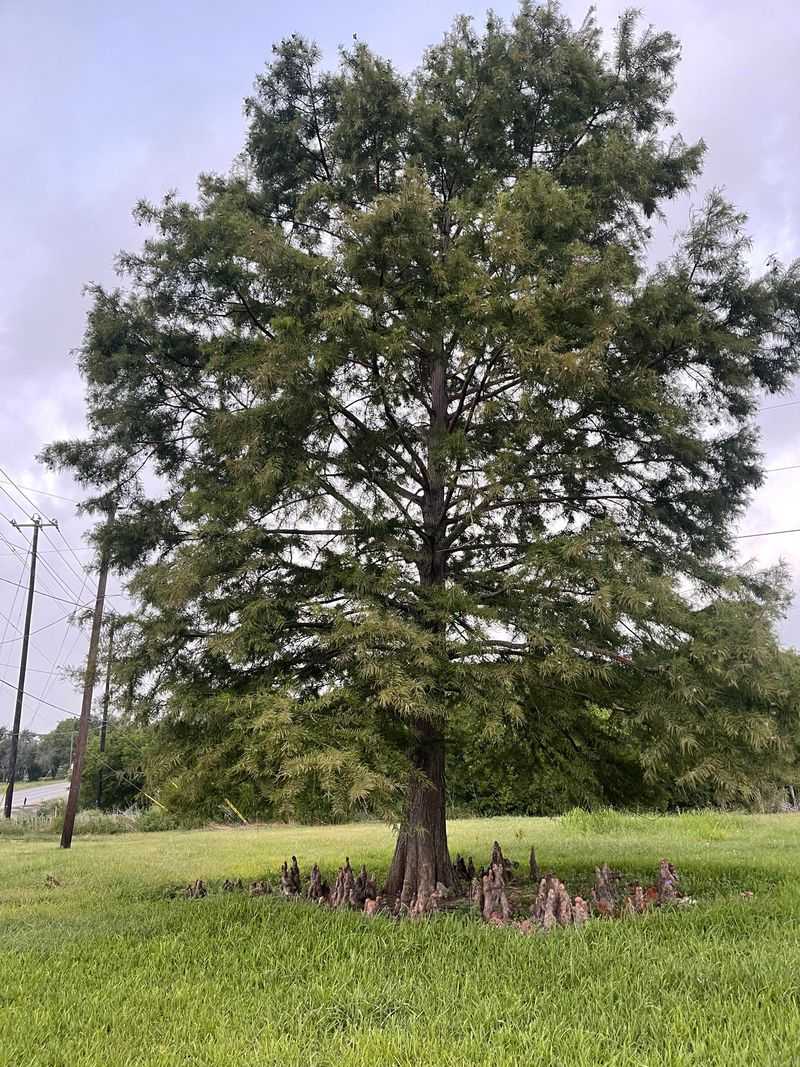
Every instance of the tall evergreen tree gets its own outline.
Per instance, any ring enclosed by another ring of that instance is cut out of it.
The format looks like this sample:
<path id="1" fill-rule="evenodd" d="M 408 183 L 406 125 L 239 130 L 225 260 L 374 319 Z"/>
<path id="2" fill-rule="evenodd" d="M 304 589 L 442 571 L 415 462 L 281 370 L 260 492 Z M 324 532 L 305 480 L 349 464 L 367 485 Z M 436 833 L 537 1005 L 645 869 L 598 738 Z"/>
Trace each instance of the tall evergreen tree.
<path id="1" fill-rule="evenodd" d="M 798 366 L 799 270 L 771 263 L 764 278 L 749 277 L 743 219 L 716 193 L 696 212 L 672 259 L 652 271 L 645 266 L 653 219 L 699 172 L 704 147 L 665 137 L 678 47 L 672 35 L 639 28 L 633 12 L 621 16 L 610 55 L 591 16 L 575 29 L 554 4 L 523 1 L 509 26 L 491 14 L 482 32 L 462 18 L 408 78 L 360 43 L 342 53 L 337 71 L 325 70 L 317 47 L 296 36 L 282 42 L 246 105 L 249 128 L 243 155 L 230 177 L 202 177 L 197 203 L 141 204 L 137 217 L 156 231 L 140 252 L 122 257 L 125 291 L 96 289 L 80 366 L 88 384 L 90 439 L 52 445 L 46 458 L 127 505 L 112 534 L 117 563 L 130 569 L 141 606 L 127 662 L 143 701 L 203 761 L 224 750 L 242 774 L 257 777 L 273 760 L 286 798 L 299 794 L 308 775 L 343 807 L 369 799 L 395 812 L 404 780 L 400 832 L 386 891 L 422 908 L 436 884 L 453 882 L 445 831 L 444 746 L 453 709 L 488 734 L 523 719 L 532 701 L 554 718 L 584 700 L 609 708 L 637 731 L 644 765 L 725 784 L 740 746 L 774 754 L 792 712 L 772 627 L 782 602 L 773 577 L 737 575 L 730 569 L 731 525 L 762 476 L 753 418 L 760 393 L 780 390 Z"/>

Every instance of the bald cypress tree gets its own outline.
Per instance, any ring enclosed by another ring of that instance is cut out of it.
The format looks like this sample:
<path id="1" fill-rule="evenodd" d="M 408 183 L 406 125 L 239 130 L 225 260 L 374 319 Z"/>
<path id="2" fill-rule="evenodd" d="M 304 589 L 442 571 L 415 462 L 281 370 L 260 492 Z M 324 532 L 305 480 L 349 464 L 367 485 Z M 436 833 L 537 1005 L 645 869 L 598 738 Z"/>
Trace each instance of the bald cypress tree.
<path id="1" fill-rule="evenodd" d="M 579 706 L 600 706 L 626 721 L 652 774 L 669 765 L 689 780 L 742 781 L 745 750 L 773 759 L 793 714 L 772 626 L 783 604 L 777 577 L 736 574 L 730 566 L 731 526 L 762 476 L 753 416 L 761 393 L 782 389 L 798 364 L 798 271 L 771 263 L 764 277 L 750 277 L 742 217 L 716 193 L 697 210 L 669 262 L 647 269 L 652 224 L 670 198 L 692 186 L 704 149 L 667 134 L 678 43 L 624 15 L 607 55 L 592 17 L 576 28 L 552 5 L 523 2 L 509 25 L 490 15 L 482 32 L 462 18 L 408 78 L 360 43 L 341 53 L 337 70 L 323 68 L 318 48 L 297 36 L 281 42 L 245 106 L 249 124 L 244 152 L 229 177 L 204 176 L 194 204 L 171 197 L 137 211 L 153 233 L 141 251 L 122 257 L 123 291 L 96 290 L 80 364 L 88 385 L 90 438 L 51 446 L 46 458 L 126 501 L 113 535 L 117 563 L 129 569 L 142 610 L 130 630 L 127 666 L 147 707 L 195 766 L 215 762 L 257 783 L 273 774 L 288 807 L 311 781 L 342 810 L 366 801 L 400 817 L 400 832 L 386 891 L 408 904 L 453 881 L 445 828 L 444 749 L 454 709 L 489 738 L 536 705 L 553 720 Z"/>

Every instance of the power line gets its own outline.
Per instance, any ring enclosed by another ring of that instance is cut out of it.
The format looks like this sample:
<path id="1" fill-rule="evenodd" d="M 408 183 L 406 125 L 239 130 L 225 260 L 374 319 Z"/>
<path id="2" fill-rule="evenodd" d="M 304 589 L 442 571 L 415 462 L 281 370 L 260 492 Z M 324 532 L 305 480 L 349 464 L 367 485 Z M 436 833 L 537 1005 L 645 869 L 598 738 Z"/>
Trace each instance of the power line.
<path id="1" fill-rule="evenodd" d="M 80 601 L 80 594 L 76 594 L 74 590 L 66 581 L 51 565 L 48 560 L 43 558 L 42 564 L 61 589 L 68 593 L 74 602 Z"/>
<path id="2" fill-rule="evenodd" d="M 36 494 L 46 496 L 76 505 L 80 505 L 81 501 L 48 491 L 28 486 L 19 486 L 20 489 L 23 489 Z M 8 479 L 1 478 L 0 480 L 9 482 L 7 484 L 14 484 Z"/>
<path id="3" fill-rule="evenodd" d="M 58 710 L 71 717 L 80 718 L 79 713 L 74 712 L 46 700 L 26 690 L 22 690 L 24 695 L 39 701 L 56 710 Z M 17 688 L 15 684 L 8 681 L 0 676 L 0 683 L 10 688 L 15 689 Z"/>
<path id="4" fill-rule="evenodd" d="M 43 653 L 36 643 L 32 642 L 33 646 L 46 661 L 50 663 L 49 674 L 44 686 L 43 699 L 49 692 L 55 680 L 66 642 L 70 627 L 74 627 L 75 633 L 67 658 L 70 658 L 82 634 L 80 627 L 76 625 L 71 612 L 66 618 L 68 625 L 63 634 L 54 660 Z M 74 593 L 60 578 L 46 560 L 42 560 L 42 564 L 55 576 L 60 586 L 74 597 Z M 80 591 L 74 601 L 64 601 L 68 603 L 73 603 L 78 606 L 89 576 L 88 572 L 84 570 Z M 15 557 L 19 558 L 19 550 L 0 530 L 0 537 L 8 546 Z M 34 723 L 42 706 L 40 701 L 34 710 L 28 727 Z M 6 496 L 25 513 L 24 509 L 4 490 Z M 59 556 L 63 556 L 62 549 L 53 549 Z M 14 626 L 15 631 L 22 633 L 18 626 Z M 45 595 L 54 596 L 41 590 L 39 591 Z M 64 620 L 60 619 L 49 625 L 53 625 Z M 2 644 L 14 642 L 5 642 L 5 633 Z"/>
<path id="5" fill-rule="evenodd" d="M 6 629 L 2 641 L 0 641 L 0 645 L 14 643 L 11 641 L 7 641 L 5 637 L 5 633 L 7 633 L 7 627 L 10 625 L 18 634 L 22 634 L 21 628 L 12 621 L 12 619 L 0 610 L 0 618 L 4 619 L 6 623 Z M 50 662 L 50 657 L 45 654 L 38 646 L 35 642 L 31 642 L 34 648 L 41 657 Z M 21 611 L 19 617 L 21 620 Z"/>
<path id="6" fill-rule="evenodd" d="M 794 533 L 800 533 L 800 528 L 789 528 L 791 529 L 764 531 L 766 532 L 734 535 L 733 539 L 744 539 L 762 537 L 771 536 Z"/>
<path id="7" fill-rule="evenodd" d="M 765 412 L 787 407 L 800 405 L 800 400 L 794 400 L 775 405 L 760 408 L 759 411 L 761 412 Z"/>
<path id="8" fill-rule="evenodd" d="M 62 603 L 70 604 L 76 608 L 83 608 L 90 607 L 91 603 L 81 603 L 74 601 L 40 590 L 37 594 Z M 9 579 L 0 576 L 0 582 L 17 587 L 18 590 L 22 589 L 27 592 L 28 587 Z"/>
<path id="9" fill-rule="evenodd" d="M 68 559 L 63 554 L 60 559 L 64 565 L 77 580 L 82 581 L 83 576 L 87 571 L 78 559 L 80 570 L 76 571 Z M 48 533 L 44 530 L 46 539 L 53 549 L 57 550 L 57 546 Z M 49 564 L 44 561 L 48 568 L 52 571 Z M 63 538 L 63 534 L 59 535 Z"/>
<path id="10" fill-rule="evenodd" d="M 27 590 L 26 610 L 15 705 L 10 745 L 7 764 L 7 782 L 4 800 L 4 813 L 6 820 L 11 817 L 16 774 L 19 740 L 24 698 L 24 690 L 30 643 L 31 623 L 34 604 L 38 541 L 40 531 L 52 523 L 44 522 L 37 516 L 32 522 L 33 532 L 29 578 Z"/>
<path id="11" fill-rule="evenodd" d="M 75 602 L 80 599 L 57 572 L 44 557 L 41 561 L 43 565 L 56 581 L 61 588 L 71 596 Z M 0 485 L 0 492 L 3 492 L 23 514 L 30 518 L 24 508 Z M 19 550 L 23 546 L 16 546 L 0 532 L 0 537 L 13 553 L 15 549 Z M 25 534 L 20 531 L 25 539 L 27 547 L 30 548 L 30 543 Z M 4 516 L 7 520 L 13 524 L 13 520 L 9 519 L 8 516 Z"/>
<path id="12" fill-rule="evenodd" d="M 51 674 L 52 668 L 37 668 L 28 666 L 27 670 L 30 673 Z M 14 669 L 17 665 L 15 664 L 0 662 L 0 668 Z M 69 669 L 69 664 L 56 664 L 55 667 L 62 669 Z"/>
<path id="13" fill-rule="evenodd" d="M 20 552 L 23 546 L 15 545 L 3 532 L 0 528 L 0 538 L 8 547 L 11 551 L 7 555 L 20 560 Z M 12 526 L 14 520 L 3 513 L 0 513 Z M 27 548 L 26 550 L 26 560 L 27 558 Z"/>
<path id="14" fill-rule="evenodd" d="M 61 659 L 67 639 L 69 628 L 73 624 L 71 619 L 62 636 L 55 657 L 52 662 L 49 675 L 45 682 L 43 696 L 47 696 L 54 681 L 58 663 Z M 82 634 L 80 626 L 74 626 L 75 635 L 65 658 L 69 661 Z M 39 703 L 31 716 L 29 726 L 33 725 L 43 704 Z M 79 593 L 82 597 L 89 574 L 84 572 L 84 576 Z"/>
<path id="15" fill-rule="evenodd" d="M 74 612 L 71 612 L 54 620 L 36 629 L 31 631 L 31 635 L 37 634 L 71 618 Z M 21 640 L 21 637 L 1 641 L 0 644 L 8 644 L 15 643 Z"/>
<path id="16" fill-rule="evenodd" d="M 30 521 L 34 520 L 36 507 L 35 503 L 22 491 L 15 481 L 1 465 L 0 473 L 17 491 L 35 511 L 30 514 L 7 490 L 1 483 L 0 490 Z M 79 599 L 62 578 L 44 558 L 42 563 L 65 590 L 75 599 Z M 62 560 L 72 574 L 80 580 L 83 575 L 77 573 L 63 556 Z M 47 531 L 43 531 L 48 542 L 53 548 L 57 548 Z"/>
<path id="17" fill-rule="evenodd" d="M 9 616 L 5 617 L 6 624 L 0 641 L 4 642 L 7 636 L 9 625 L 13 625 L 11 622 L 11 616 L 13 616 L 22 580 L 25 575 L 27 567 L 27 553 L 23 561 L 20 576 L 20 580 L 14 594 Z M 20 619 L 21 617 L 21 608 L 20 610 Z"/>
<path id="18" fill-rule="evenodd" d="M 11 484 L 29 505 L 35 510 L 37 506 L 19 485 L 4 468 L 0 465 L 0 475 L 7 484 Z M 7 491 L 3 490 L 8 495 Z"/>
<path id="19" fill-rule="evenodd" d="M 40 595 L 45 595 L 53 599 L 79 607 L 88 607 L 92 605 L 81 602 L 81 595 L 91 573 L 88 569 L 82 568 L 81 574 L 76 574 L 72 571 L 75 576 L 81 579 L 82 583 L 80 593 L 76 596 L 59 575 L 55 572 L 47 561 L 40 561 L 46 566 L 53 576 L 66 591 L 70 593 L 71 599 L 65 599 L 49 593 L 40 592 Z M 12 551 L 5 555 L 20 559 L 20 552 L 23 547 L 14 545 L 0 530 L 0 538 Z M 74 555 L 76 551 L 95 551 L 90 547 L 84 547 L 76 548 L 67 544 L 66 546 Z M 55 546 L 50 550 L 50 554 L 55 554 L 64 559 L 64 551 Z M 24 537 L 24 533 L 15 521 L 4 516 Z M 27 516 L 27 512 L 19 503 L 9 496 L 13 503 Z M 114 593 L 106 595 L 113 597 L 125 597 L 126 593 Z M 47 554 L 47 550 L 37 552 L 38 557 Z M 27 550 L 30 551 L 30 542 L 26 542 Z M 59 533 L 63 536 L 57 524 L 54 524 Z M 7 579 L 1 579 L 9 584 L 13 584 Z M 4 491 L 1 485 L 0 491 Z"/>
<path id="20" fill-rule="evenodd" d="M 80 568 L 81 575 L 86 573 L 86 568 L 77 555 L 75 550 L 73 548 L 67 541 L 60 527 L 56 527 L 57 532 L 66 547 L 70 552 Z"/>
<path id="21" fill-rule="evenodd" d="M 41 590 L 37 590 L 37 596 L 43 596 L 52 600 L 71 605 L 76 608 L 87 608 L 92 606 L 91 602 L 81 602 L 75 601 L 46 592 Z M 13 586 L 18 590 L 27 591 L 27 586 L 9 579 L 0 576 L 0 582 Z M 107 594 L 108 597 L 124 597 L 128 594 L 122 593 L 117 593 Z M 13 611 L 13 602 L 12 604 L 12 613 Z"/>
<path id="22" fill-rule="evenodd" d="M 48 677 L 45 684 L 42 698 L 36 698 L 41 701 L 34 710 L 29 726 L 32 726 L 35 721 L 41 707 L 41 703 L 50 689 L 54 680 L 57 669 L 61 666 L 58 662 L 61 656 L 66 640 L 68 630 L 64 630 L 57 654 L 48 671 L 37 671 L 37 673 L 47 673 Z M 17 586 L 14 596 L 14 603 L 21 588 L 27 592 L 27 586 L 23 586 L 21 582 L 14 583 L 8 579 L 0 577 L 0 581 Z M 71 604 L 72 602 L 40 590 L 39 595 L 58 601 Z M 3 635 L 3 639 L 0 644 L 13 643 L 13 641 L 6 642 L 6 638 L 8 626 L 8 621 Z M 76 603 L 72 605 L 77 609 L 90 606 L 92 605 Z M 78 638 L 81 634 L 81 629 L 76 627 Z M 73 649 L 77 640 L 73 642 Z M 83 585 L 80 592 L 83 593 Z"/>
<path id="23" fill-rule="evenodd" d="M 69 665 L 76 646 L 78 642 L 84 634 L 80 627 L 74 627 L 75 631 L 73 639 L 68 651 L 64 657 L 65 663 L 61 663 L 62 655 L 69 631 L 66 627 L 50 669 L 48 678 L 46 679 L 43 691 L 43 697 L 48 694 L 55 679 L 55 673 L 58 668 L 69 669 Z M 33 712 L 29 725 L 32 725 L 35 721 L 42 704 L 39 704 Z"/>
<path id="24" fill-rule="evenodd" d="M 96 550 L 91 546 L 67 546 L 72 552 L 93 552 Z M 56 548 L 54 549 L 43 549 L 38 555 L 54 554 L 63 557 L 64 553 L 63 549 Z M 15 556 L 15 553 L 11 552 L 7 553 L 0 553 L 0 557 L 8 557 Z"/>

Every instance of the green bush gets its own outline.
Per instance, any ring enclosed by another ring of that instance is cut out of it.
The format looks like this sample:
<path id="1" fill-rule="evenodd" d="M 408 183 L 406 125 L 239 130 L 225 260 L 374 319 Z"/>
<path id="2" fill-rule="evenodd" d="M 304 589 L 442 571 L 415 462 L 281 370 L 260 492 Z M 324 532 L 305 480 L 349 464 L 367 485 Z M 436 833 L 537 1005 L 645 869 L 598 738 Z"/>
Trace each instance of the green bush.
<path id="1" fill-rule="evenodd" d="M 206 822 L 198 817 L 181 816 L 175 813 L 154 806 L 143 810 L 139 813 L 136 823 L 136 830 L 142 832 L 155 832 L 199 828 Z"/>

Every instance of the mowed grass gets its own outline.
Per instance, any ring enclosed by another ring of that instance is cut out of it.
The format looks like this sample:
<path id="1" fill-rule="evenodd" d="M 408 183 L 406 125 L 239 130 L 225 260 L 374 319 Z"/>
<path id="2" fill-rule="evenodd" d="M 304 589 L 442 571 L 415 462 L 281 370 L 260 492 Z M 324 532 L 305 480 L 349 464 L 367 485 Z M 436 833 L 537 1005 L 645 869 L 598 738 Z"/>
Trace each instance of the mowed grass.
<path id="1" fill-rule="evenodd" d="M 61 852 L 53 838 L 0 839 L 0 1064 L 16 1067 L 233 1067 L 237 1065 L 320 1067 L 414 1065 L 552 1065 L 556 1067 L 800 1064 L 800 817 L 699 814 L 665 818 L 576 813 L 561 819 L 458 820 L 450 824 L 451 848 L 485 861 L 494 838 L 524 867 L 532 843 L 543 866 L 556 870 L 575 889 L 590 883 L 593 865 L 604 860 L 634 876 L 649 877 L 661 855 L 676 863 L 697 905 L 530 938 L 453 914 L 414 924 L 217 891 L 222 878 L 274 876 L 283 858 L 296 853 L 305 874 L 315 860 L 330 874 L 345 856 L 385 872 L 393 845 L 390 831 L 373 823 L 321 828 L 279 827 L 76 838 L 71 852 Z M 202 900 L 166 899 L 164 889 L 201 877 L 211 882 L 212 895 Z M 51 873 L 62 885 L 45 887 Z"/>

